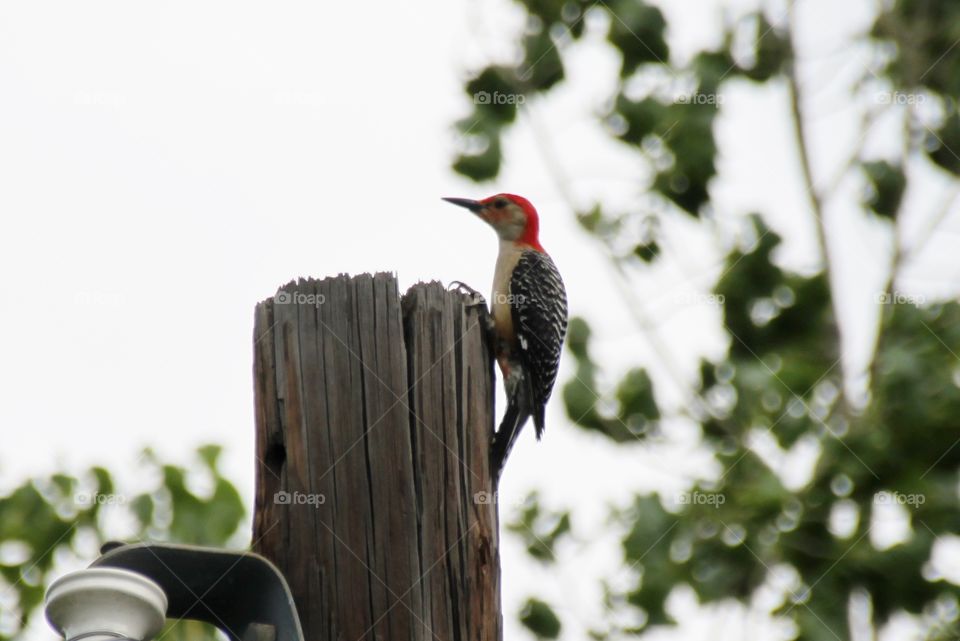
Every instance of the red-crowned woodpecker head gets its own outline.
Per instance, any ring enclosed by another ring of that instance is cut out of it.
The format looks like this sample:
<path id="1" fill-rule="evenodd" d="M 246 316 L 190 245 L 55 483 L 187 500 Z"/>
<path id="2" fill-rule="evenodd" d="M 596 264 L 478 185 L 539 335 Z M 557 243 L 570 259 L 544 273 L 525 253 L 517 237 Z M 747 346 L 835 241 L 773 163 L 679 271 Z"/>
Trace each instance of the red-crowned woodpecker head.
<path id="1" fill-rule="evenodd" d="M 480 200 L 473 200 L 461 198 L 443 198 L 443 200 L 468 209 L 495 229 L 500 239 L 526 245 L 541 251 L 543 250 L 539 243 L 539 219 L 536 210 L 528 200 L 518 195 L 502 193 Z"/>

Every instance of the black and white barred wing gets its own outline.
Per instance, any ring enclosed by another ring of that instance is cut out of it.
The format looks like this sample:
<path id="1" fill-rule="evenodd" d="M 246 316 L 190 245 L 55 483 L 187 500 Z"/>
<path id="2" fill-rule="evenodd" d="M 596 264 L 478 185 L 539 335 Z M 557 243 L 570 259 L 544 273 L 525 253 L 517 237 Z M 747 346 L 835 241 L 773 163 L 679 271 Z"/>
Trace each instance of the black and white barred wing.
<path id="1" fill-rule="evenodd" d="M 562 347 L 568 321 L 566 291 L 561 277 L 551 258 L 543 252 L 528 250 L 522 255 L 513 272 L 510 283 L 512 318 L 520 352 L 514 357 L 519 360 L 530 379 L 532 396 L 532 413 L 538 439 L 544 430 L 544 407 L 551 394 L 557 375 Z"/>

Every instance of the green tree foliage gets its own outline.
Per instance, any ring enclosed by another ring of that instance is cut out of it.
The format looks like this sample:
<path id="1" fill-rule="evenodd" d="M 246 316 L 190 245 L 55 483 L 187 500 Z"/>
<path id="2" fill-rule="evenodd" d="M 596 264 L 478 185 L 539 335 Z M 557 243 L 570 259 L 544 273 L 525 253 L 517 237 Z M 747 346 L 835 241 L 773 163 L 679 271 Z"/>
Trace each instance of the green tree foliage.
<path id="1" fill-rule="evenodd" d="M 154 481 L 146 491 L 131 495 L 116 485 L 110 471 L 97 465 L 76 476 L 60 473 L 29 480 L 0 498 L 0 547 L 9 553 L 0 555 L 0 588 L 4 593 L 4 617 L 0 640 L 17 638 L 30 617 L 41 610 L 46 587 L 59 574 L 58 563 L 73 558 L 85 563 L 107 539 L 108 521 L 128 524 L 123 541 L 151 540 L 217 546 L 244 544 L 239 529 L 245 522 L 245 508 L 236 488 L 221 474 L 218 464 L 220 446 L 208 445 L 197 450 L 198 465 L 191 469 L 162 462 L 148 449 L 138 458 L 144 477 Z M 163 635 L 166 640 L 199 639 L 210 632 L 197 622 L 181 622 Z M 188 476 L 198 477 L 213 489 L 209 492 L 197 492 L 189 488 Z"/>
<path id="2" fill-rule="evenodd" d="M 864 293 L 864 300 L 876 297 L 877 343 L 870 367 L 867 399 L 849 399 L 853 375 L 844 369 L 822 204 L 835 193 L 814 183 L 805 141 L 802 90 L 795 75 L 794 14 L 751 13 L 721 26 L 720 47 L 699 52 L 681 66 L 671 59 L 665 17 L 655 5 L 641 1 L 519 0 L 536 35 L 522 36 L 525 57 L 514 66 L 482 69 L 466 87 L 468 93 L 499 91 L 549 102 L 551 89 L 564 78 L 564 61 L 571 44 L 588 36 L 584 12 L 595 13 L 602 37 L 622 58 L 615 90 L 599 117 L 614 144 L 626 144 L 652 168 L 645 190 L 661 199 L 658 216 L 685 220 L 720 234 L 718 221 L 710 219 L 711 181 L 715 180 L 718 146 L 713 129 L 726 82 L 775 84 L 789 89 L 797 150 L 824 261 L 819 273 L 796 274 L 777 266 L 772 258 L 782 239 L 765 224 L 763 214 L 742 213 L 750 228 L 730 251 L 712 291 L 722 307 L 729 348 L 720 362 L 703 362 L 698 381 L 692 381 L 693 416 L 722 473 L 692 487 L 678 507 L 658 496 L 641 496 L 613 516 L 628 532 L 622 543 L 624 564 L 639 569 L 639 577 L 630 588 L 608 588 L 607 604 L 642 612 L 642 626 L 625 629 L 612 622 L 594 631 L 595 638 L 644 633 L 654 625 L 675 625 L 664 603 L 676 588 L 689 585 L 703 604 L 733 597 L 745 604 L 780 568 L 793 577 L 774 615 L 795 625 L 797 638 L 809 641 L 849 639 L 852 602 L 866 595 L 867 627 L 880 628 L 899 612 L 916 615 L 932 640 L 958 637 L 958 588 L 928 572 L 933 544 L 959 530 L 960 304 L 905 299 L 894 287 L 907 250 L 902 246 L 901 211 L 913 174 L 904 168 L 910 165 L 955 185 L 960 171 L 960 4 L 949 0 L 881 2 L 872 28 L 849 44 L 871 50 L 874 61 L 851 93 L 849 106 L 864 114 L 864 132 L 882 116 L 902 122 L 903 147 L 898 157 L 870 158 L 862 141 L 839 177 L 859 176 L 865 185 L 861 201 L 847 207 L 867 213 L 894 238 L 890 273 L 883 294 Z M 575 363 L 576 376 L 563 386 L 562 398 L 572 422 L 618 443 L 658 437 L 649 427 L 668 417 L 657 401 L 654 384 L 641 367 L 630 371 L 611 393 L 598 388 L 602 366 L 591 357 L 589 322 L 578 318 L 571 321 L 567 357 Z M 593 208 L 574 211 L 585 232 L 600 241 L 618 271 L 652 269 L 662 257 L 659 225 L 648 226 L 649 211 L 607 212 L 597 192 Z M 465 147 L 453 168 L 478 182 L 498 175 L 503 130 L 516 120 L 516 107 L 496 110 L 477 105 L 460 127 L 483 138 L 475 148 Z M 818 452 L 809 480 L 788 484 L 752 443 L 760 435 L 786 451 L 802 440 Z M 910 531 L 897 544 L 879 545 L 870 538 L 872 522 L 889 504 L 907 515 Z M 545 639 L 560 630 L 560 620 L 547 604 L 532 598 L 522 612 L 522 623 Z M 514 529 L 520 533 L 532 531 L 541 514 L 528 506 Z M 551 544 L 568 528 L 572 513 L 559 531 L 539 526 Z M 689 79 L 689 87 L 678 97 L 672 80 Z M 544 546 L 527 545 L 534 558 L 544 559 Z M 637 244 L 633 229 L 648 229 Z M 549 61 L 537 72 L 539 58 Z"/>

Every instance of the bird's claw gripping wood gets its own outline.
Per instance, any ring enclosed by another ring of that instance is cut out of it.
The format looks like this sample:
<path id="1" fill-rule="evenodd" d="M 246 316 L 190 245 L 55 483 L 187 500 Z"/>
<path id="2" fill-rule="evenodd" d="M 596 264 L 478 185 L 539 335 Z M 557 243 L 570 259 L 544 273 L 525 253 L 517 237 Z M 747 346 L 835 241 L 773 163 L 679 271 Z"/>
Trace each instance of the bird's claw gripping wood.
<path id="1" fill-rule="evenodd" d="M 448 290 L 452 291 L 456 291 L 470 295 L 473 299 L 470 305 L 482 305 L 486 306 L 486 301 L 483 295 L 477 290 L 463 282 L 458 280 L 453 280 L 448 287 Z"/>
<path id="2" fill-rule="evenodd" d="M 564 284 L 552 260 L 539 242 L 539 217 L 531 203 L 524 198 L 510 194 L 499 194 L 483 200 L 445 198 L 448 202 L 466 208 L 494 228 L 499 237 L 500 248 L 495 270 L 491 316 L 495 335 L 492 343 L 507 389 L 508 406 L 493 442 L 491 454 L 497 477 L 520 430 L 528 418 L 532 417 L 538 439 L 544 430 L 544 411 L 556 378 L 567 321 L 567 304 Z M 459 287 L 479 296 L 472 288 L 456 282 Z"/>
<path id="3" fill-rule="evenodd" d="M 480 292 L 461 281 L 454 280 L 450 284 L 447 290 L 455 290 L 468 295 L 472 297 L 471 302 L 464 304 L 468 307 L 476 307 L 480 308 L 479 321 L 482 325 L 486 333 L 489 344 L 495 359 L 497 352 L 497 345 L 498 337 L 496 332 L 495 321 L 490 313 L 485 299 Z"/>

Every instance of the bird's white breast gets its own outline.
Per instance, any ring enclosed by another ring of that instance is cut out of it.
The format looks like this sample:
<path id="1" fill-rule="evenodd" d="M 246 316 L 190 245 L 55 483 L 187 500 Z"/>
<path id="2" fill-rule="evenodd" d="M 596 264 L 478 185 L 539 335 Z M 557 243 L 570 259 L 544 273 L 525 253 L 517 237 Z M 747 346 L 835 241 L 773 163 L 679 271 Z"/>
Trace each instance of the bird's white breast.
<path id="1" fill-rule="evenodd" d="M 513 336 L 513 323 L 511 311 L 510 286 L 510 280 L 514 269 L 524 250 L 516 245 L 513 241 L 501 240 L 495 270 L 492 297 L 492 313 L 496 326 L 497 332 L 505 341 L 512 342 Z"/>

